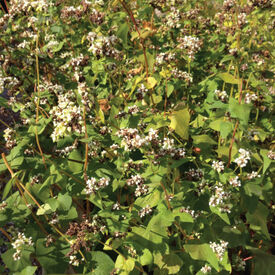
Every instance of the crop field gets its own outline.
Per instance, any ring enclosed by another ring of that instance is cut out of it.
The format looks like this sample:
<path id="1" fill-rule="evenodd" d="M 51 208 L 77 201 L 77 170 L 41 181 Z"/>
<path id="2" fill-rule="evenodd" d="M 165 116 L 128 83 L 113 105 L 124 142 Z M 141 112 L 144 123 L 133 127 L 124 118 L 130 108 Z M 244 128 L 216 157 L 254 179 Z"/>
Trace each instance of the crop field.
<path id="1" fill-rule="evenodd" d="M 13 0 L 0 0 L 0 275 L 33 275 L 83 274 L 90 275 L 216 275 L 273 275 L 275 271 L 275 188 L 274 98 L 275 94 L 275 0 Z"/>

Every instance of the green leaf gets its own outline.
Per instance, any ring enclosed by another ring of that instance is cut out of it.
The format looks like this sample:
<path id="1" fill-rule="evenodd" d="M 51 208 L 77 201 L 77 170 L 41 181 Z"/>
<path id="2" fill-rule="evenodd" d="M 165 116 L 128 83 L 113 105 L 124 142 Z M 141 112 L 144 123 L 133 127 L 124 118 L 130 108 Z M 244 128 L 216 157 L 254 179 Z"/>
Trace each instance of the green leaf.
<path id="1" fill-rule="evenodd" d="M 269 157 L 268 159 L 267 153 L 268 155 L 268 150 L 262 149 L 261 148 L 260 153 L 263 158 L 264 163 L 263 168 L 263 175 L 266 172 L 270 165 L 272 161 Z"/>
<path id="2" fill-rule="evenodd" d="M 194 144 L 198 145 L 200 144 L 215 145 L 218 143 L 207 135 L 194 135 L 192 136 L 193 142 Z"/>
<path id="3" fill-rule="evenodd" d="M 250 225 L 251 230 L 260 231 L 266 236 L 269 241 L 270 239 L 270 237 L 267 226 L 267 217 L 269 214 L 268 208 L 266 206 L 265 207 L 263 203 L 259 202 L 256 209 L 254 213 L 250 214 L 249 211 L 246 215 L 247 221 Z"/>
<path id="4" fill-rule="evenodd" d="M 241 79 L 237 79 L 232 75 L 228 73 L 219 73 L 217 76 L 221 78 L 225 83 L 234 84 L 241 84 Z"/>
<path id="5" fill-rule="evenodd" d="M 66 194 L 62 195 L 64 194 L 59 193 L 58 196 L 57 200 L 59 204 L 59 208 L 64 211 L 68 211 L 70 209 L 72 202 L 72 197 L 70 195 Z"/>
<path id="6" fill-rule="evenodd" d="M 126 259 L 122 256 L 120 254 L 117 258 L 117 259 L 115 263 L 115 267 L 119 269 L 121 269 L 125 271 L 128 271 L 129 272 L 133 270 L 135 265 L 135 260 L 131 258 L 129 258 L 125 260 Z"/>
<path id="7" fill-rule="evenodd" d="M 175 130 L 176 133 L 183 139 L 188 140 L 189 136 L 189 128 L 190 116 L 189 112 L 187 108 L 185 108 L 183 109 L 178 111 L 174 111 L 169 117 L 170 121 L 171 119 L 170 127 Z"/>
<path id="8" fill-rule="evenodd" d="M 248 125 L 249 117 L 250 117 L 250 113 L 252 106 L 251 104 L 239 104 L 238 101 L 233 98 L 230 98 L 229 101 L 229 110 L 231 117 L 236 118 L 240 120 L 241 125 Z"/>
<path id="9" fill-rule="evenodd" d="M 163 255 L 161 253 L 157 253 L 155 257 L 155 264 L 160 268 L 159 272 L 161 273 L 159 274 L 179 274 L 179 272 L 183 264 L 183 262 L 179 256 L 174 253 Z"/>
<path id="10" fill-rule="evenodd" d="M 145 265 L 150 265 L 153 261 L 153 256 L 149 249 L 145 248 L 145 250 L 144 248 L 142 252 L 144 253 L 139 257 L 139 260 L 140 264 L 144 266 Z"/>
<path id="11" fill-rule="evenodd" d="M 156 215 L 152 217 L 149 223 L 148 224 L 146 231 L 149 232 L 149 231 L 152 232 L 152 233 L 164 238 L 167 237 L 167 227 L 171 225 L 174 220 L 174 218 L 171 212 L 172 211 L 167 210 L 165 211 L 163 211 Z M 163 218 L 164 216 L 165 218 L 165 219 Z"/>
<path id="12" fill-rule="evenodd" d="M 83 169 L 83 163 L 79 163 L 82 162 L 83 162 L 83 158 L 79 150 L 75 150 L 71 152 L 68 158 L 69 160 L 68 166 L 70 170 L 74 173 L 78 173 L 82 171 Z"/>
<path id="13" fill-rule="evenodd" d="M 13 274 L 15 275 L 33 275 L 35 272 L 37 268 L 36 266 L 28 266 L 25 268 L 20 272 L 17 272 Z"/>
<path id="14" fill-rule="evenodd" d="M 54 210 L 52 210 L 51 206 L 47 203 L 42 205 L 41 206 L 37 211 L 37 215 L 42 215 L 49 214 L 54 212 Z"/>
<path id="15" fill-rule="evenodd" d="M 122 41 L 124 46 L 127 46 L 128 38 L 129 26 L 127 22 L 126 22 L 120 26 L 118 30 L 117 35 Z"/>
<path id="16" fill-rule="evenodd" d="M 90 254 L 92 254 L 92 262 L 94 262 L 96 263 L 96 267 L 93 269 L 93 273 L 91 274 L 98 275 L 103 275 L 110 274 L 114 267 L 114 263 L 112 259 L 106 254 L 104 252 L 98 251 L 94 251 Z"/>
<path id="17" fill-rule="evenodd" d="M 228 224 L 230 225 L 230 221 L 227 213 L 223 213 L 218 209 L 220 208 L 216 207 L 210 206 L 211 211 L 216 214 L 224 221 Z"/>
<path id="18" fill-rule="evenodd" d="M 211 248 L 209 244 L 187 244 L 183 246 L 185 250 L 190 255 L 192 259 L 204 261 L 206 261 L 212 265 L 218 272 L 219 270 L 219 263 L 217 257 Z"/>
<path id="19" fill-rule="evenodd" d="M 172 94 L 174 90 L 174 86 L 171 84 L 167 84 L 167 97 L 169 98 L 171 94 Z"/>
<path id="20" fill-rule="evenodd" d="M 274 274 L 275 266 L 275 256 L 265 252 L 260 249 L 254 248 L 248 248 L 248 250 L 250 250 L 254 256 L 253 260 L 254 264 L 254 268 L 252 270 L 252 275 L 259 275 L 257 274 L 266 275 L 272 275 Z"/>

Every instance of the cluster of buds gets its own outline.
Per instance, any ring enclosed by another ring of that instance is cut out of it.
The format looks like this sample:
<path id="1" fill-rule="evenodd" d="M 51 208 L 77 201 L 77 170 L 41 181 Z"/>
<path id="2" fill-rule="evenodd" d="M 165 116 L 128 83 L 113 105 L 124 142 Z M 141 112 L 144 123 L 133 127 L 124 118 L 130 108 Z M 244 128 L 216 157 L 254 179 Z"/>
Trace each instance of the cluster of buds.
<path id="1" fill-rule="evenodd" d="M 86 194 L 94 194 L 100 189 L 104 188 L 109 185 L 109 179 L 103 177 L 98 180 L 96 178 L 92 177 L 86 181 L 86 185 L 85 190 Z"/>
<path id="2" fill-rule="evenodd" d="M 225 101 L 227 100 L 228 96 L 226 92 L 226 91 L 215 90 L 214 92 L 215 94 L 220 100 Z"/>
<path id="3" fill-rule="evenodd" d="M 202 43 L 202 39 L 201 41 L 198 37 L 188 36 L 183 36 L 185 37 L 180 37 L 176 40 L 179 42 L 178 48 L 184 50 L 186 50 L 188 56 L 190 60 L 193 60 L 196 53 L 197 52 L 201 49 Z"/>
<path id="4" fill-rule="evenodd" d="M 246 263 L 240 256 L 236 255 L 233 257 L 232 258 L 232 267 L 237 271 L 245 271 Z"/>
<path id="5" fill-rule="evenodd" d="M 55 152 L 61 156 L 68 156 L 69 154 L 70 153 L 75 149 L 77 148 L 77 140 L 76 140 L 73 145 L 69 146 L 64 147 L 66 148 L 61 149 L 57 149 Z"/>
<path id="6" fill-rule="evenodd" d="M 173 77 L 185 80 L 187 82 L 191 82 L 191 83 L 193 82 L 193 78 L 191 74 L 184 71 L 182 71 L 177 68 L 176 68 L 171 71 L 171 72 L 173 76 Z"/>
<path id="7" fill-rule="evenodd" d="M 118 37 L 114 36 L 114 35 L 106 37 L 105 36 L 101 36 L 94 32 L 89 32 L 87 36 L 87 40 L 89 41 L 90 45 L 89 49 L 88 50 L 92 52 L 96 57 L 102 57 L 106 56 L 107 57 L 111 57 L 116 59 L 120 59 L 120 52 L 116 49 L 114 48 L 115 44 L 119 41 Z"/>
<path id="8" fill-rule="evenodd" d="M 129 256 L 130 254 L 132 258 L 133 258 L 137 257 L 137 253 L 135 249 L 129 246 L 124 246 L 127 250 L 129 254 Z"/>
<path id="9" fill-rule="evenodd" d="M 8 204 L 4 201 L 3 200 L 0 204 L 0 211 L 4 210 L 5 208 Z"/>
<path id="10" fill-rule="evenodd" d="M 136 95 L 136 96 L 138 100 L 142 100 L 148 91 L 148 90 L 145 86 L 144 84 L 141 84 L 137 90 Z"/>
<path id="11" fill-rule="evenodd" d="M 222 212 L 229 213 L 231 212 L 229 202 L 231 198 L 231 193 L 224 190 L 223 184 L 219 183 L 213 187 L 212 190 L 213 194 L 214 193 L 210 198 L 209 202 L 209 206 L 218 207 L 221 213 Z"/>
<path id="12" fill-rule="evenodd" d="M 101 143 L 99 141 L 95 140 L 94 140 L 88 143 L 89 152 L 88 150 L 88 155 L 90 158 L 94 158 L 99 156 L 101 148 Z"/>
<path id="13" fill-rule="evenodd" d="M 41 180 L 42 176 L 39 174 L 40 175 L 36 175 L 32 177 L 31 176 L 30 182 L 31 186 L 35 184 L 38 184 Z"/>
<path id="14" fill-rule="evenodd" d="M 140 171 L 142 166 L 143 166 L 143 165 L 142 161 L 136 162 L 134 162 L 131 158 L 128 162 L 128 163 L 125 164 L 126 171 L 130 171 L 132 169 L 135 171 Z"/>
<path id="15" fill-rule="evenodd" d="M 145 205 L 147 206 L 143 208 L 138 212 L 139 217 L 141 218 L 152 213 L 153 210 L 152 209 L 149 205 Z"/>
<path id="16" fill-rule="evenodd" d="M 169 64 L 175 60 L 176 58 L 174 53 L 168 52 L 163 52 L 165 53 L 161 53 L 156 56 L 156 66 L 167 64 Z"/>
<path id="17" fill-rule="evenodd" d="M 247 150 L 241 148 L 240 150 L 239 148 L 239 157 L 234 160 L 235 164 L 236 162 L 238 166 L 242 168 L 246 166 L 248 162 L 249 159 L 250 161 L 250 155 L 249 151 L 245 151 Z"/>
<path id="18" fill-rule="evenodd" d="M 268 158 L 272 160 L 275 160 L 275 152 L 271 150 L 267 153 Z"/>
<path id="19" fill-rule="evenodd" d="M 145 183 L 144 177 L 143 179 L 140 175 L 132 175 L 131 178 L 126 181 L 127 185 L 130 186 L 134 186 L 136 187 L 135 192 L 135 196 L 138 197 L 147 193 L 148 193 L 149 189 L 147 185 L 143 184 Z"/>
<path id="20" fill-rule="evenodd" d="M 224 163 L 221 161 L 213 161 L 212 166 L 213 169 L 219 173 L 223 171 L 224 169 Z"/>
<path id="21" fill-rule="evenodd" d="M 100 217 L 96 215 L 94 216 L 93 217 L 91 221 L 88 220 L 85 215 L 83 215 L 81 223 L 73 222 L 69 224 L 69 228 L 66 233 L 66 235 L 73 237 L 75 237 L 75 239 L 71 241 L 71 245 L 70 250 L 67 254 L 66 256 L 70 257 L 72 255 L 76 254 L 81 248 L 81 247 L 85 248 L 86 251 L 90 251 L 90 246 L 88 242 L 87 234 L 97 234 L 100 232 L 104 232 L 106 227 Z"/>
<path id="22" fill-rule="evenodd" d="M 16 133 L 16 131 L 10 128 L 6 128 L 4 131 L 4 135 L 3 136 L 6 142 L 6 148 L 11 149 L 17 144 L 15 137 Z"/>
<path id="23" fill-rule="evenodd" d="M 121 206 L 119 202 L 117 202 L 112 206 L 112 210 L 120 210 Z"/>
<path id="24" fill-rule="evenodd" d="M 197 169 L 195 170 L 194 168 L 190 168 L 192 169 L 189 169 L 189 171 L 186 171 L 185 174 L 186 179 L 192 181 L 197 181 L 202 179 L 203 175 L 203 171 L 201 169 Z"/>
<path id="25" fill-rule="evenodd" d="M 161 147 L 157 156 L 160 157 L 166 156 L 170 156 L 174 159 L 177 160 L 185 157 L 185 149 L 183 148 L 178 148 L 174 147 L 174 139 L 166 138 L 164 138 L 162 143 L 161 146 Z"/>
<path id="26" fill-rule="evenodd" d="M 105 14 L 95 9 L 92 9 L 90 17 L 90 21 L 94 24 L 97 25 L 101 25 L 104 21 Z"/>
<path id="27" fill-rule="evenodd" d="M 17 251 L 13 254 L 13 258 L 15 262 L 16 261 L 20 260 L 21 256 L 21 253 L 24 245 L 31 246 L 33 246 L 34 245 L 32 241 L 32 237 L 28 238 L 26 237 L 24 233 L 19 232 L 16 239 L 11 243 L 12 247 Z"/>
<path id="28" fill-rule="evenodd" d="M 228 242 L 223 241 L 225 240 L 220 240 L 220 244 L 215 242 L 210 242 L 210 246 L 214 253 L 216 254 L 220 261 L 222 261 L 223 258 L 226 251 L 227 245 L 228 247 Z"/>
<path id="29" fill-rule="evenodd" d="M 259 172 L 253 171 L 251 173 L 247 174 L 247 179 L 249 179 L 250 180 L 258 177 L 258 178 L 261 176 L 257 173 Z"/>
<path id="30" fill-rule="evenodd" d="M 79 258 L 78 260 L 76 256 L 77 255 L 70 255 L 69 258 L 70 259 L 69 263 L 74 266 L 79 266 L 80 262 Z M 82 260 L 84 260 L 83 258 Z"/>
<path id="31" fill-rule="evenodd" d="M 196 214 L 195 210 L 190 209 L 190 206 L 186 206 L 188 207 L 182 207 L 180 210 L 181 213 L 187 213 L 191 215 L 193 219 L 195 219 L 201 215 L 201 212 L 199 211 L 198 210 Z"/>
<path id="32" fill-rule="evenodd" d="M 52 219 L 49 221 L 50 222 L 48 223 L 53 225 L 59 223 L 59 220 L 58 215 L 55 211 L 52 215 Z"/>

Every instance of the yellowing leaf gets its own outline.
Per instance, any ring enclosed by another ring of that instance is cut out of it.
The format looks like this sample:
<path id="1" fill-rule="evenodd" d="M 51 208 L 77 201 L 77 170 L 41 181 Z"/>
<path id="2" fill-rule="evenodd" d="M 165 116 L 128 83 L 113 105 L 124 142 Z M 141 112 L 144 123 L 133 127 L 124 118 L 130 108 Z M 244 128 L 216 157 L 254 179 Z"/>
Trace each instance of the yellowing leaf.
<path id="1" fill-rule="evenodd" d="M 148 89 L 152 89 L 157 83 L 156 79 L 153 77 L 148 77 L 147 82 L 147 87 Z"/>
<path id="2" fill-rule="evenodd" d="M 175 130 L 175 131 L 181 138 L 186 140 L 189 138 L 189 134 L 188 132 L 189 128 L 190 116 L 189 112 L 187 108 L 176 111 L 174 111 L 169 117 L 170 121 L 171 119 L 170 127 Z"/>

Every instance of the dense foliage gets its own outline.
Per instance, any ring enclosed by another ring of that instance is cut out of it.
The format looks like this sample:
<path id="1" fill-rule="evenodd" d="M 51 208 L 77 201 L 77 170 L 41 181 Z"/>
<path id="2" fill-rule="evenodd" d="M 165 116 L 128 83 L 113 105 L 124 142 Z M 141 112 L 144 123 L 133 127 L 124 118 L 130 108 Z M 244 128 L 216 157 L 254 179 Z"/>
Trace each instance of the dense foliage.
<path id="1" fill-rule="evenodd" d="M 97 274 L 271 274 L 275 269 L 272 242 L 275 233 L 273 220 L 275 195 L 272 174 L 274 170 L 274 125 L 272 121 L 274 89 L 274 38 L 275 16 L 272 0 L 228 0 L 224 1 L 182 0 L 81 0 L 9 0 L 7 14 L 0 10 L 0 121 L 4 130 L 0 137 L 2 156 L 0 161 L 1 185 L 0 223 L 2 252 L 0 274 L 66 274 L 70 273 Z"/>

